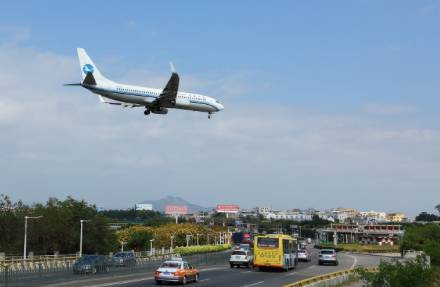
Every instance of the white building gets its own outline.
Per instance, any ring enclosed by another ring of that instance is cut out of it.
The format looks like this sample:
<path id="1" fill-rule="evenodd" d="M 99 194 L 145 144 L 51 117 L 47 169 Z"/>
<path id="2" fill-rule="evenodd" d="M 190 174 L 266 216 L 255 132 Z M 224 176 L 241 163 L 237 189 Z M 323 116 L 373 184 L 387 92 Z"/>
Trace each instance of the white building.
<path id="1" fill-rule="evenodd" d="M 300 212 L 283 211 L 279 211 L 281 212 L 271 212 L 264 214 L 265 219 L 283 220 L 302 221 L 311 221 L 312 219 L 312 215 L 308 214 L 298 213 Z"/>
<path id="2" fill-rule="evenodd" d="M 140 203 L 135 205 L 135 209 L 138 211 L 152 211 L 153 209 L 153 205 L 151 204 Z"/>
<path id="3" fill-rule="evenodd" d="M 370 210 L 371 211 L 365 211 L 359 212 L 359 215 L 368 222 L 375 222 L 380 223 L 385 222 L 387 221 L 386 216 L 386 212 L 382 212 Z"/>

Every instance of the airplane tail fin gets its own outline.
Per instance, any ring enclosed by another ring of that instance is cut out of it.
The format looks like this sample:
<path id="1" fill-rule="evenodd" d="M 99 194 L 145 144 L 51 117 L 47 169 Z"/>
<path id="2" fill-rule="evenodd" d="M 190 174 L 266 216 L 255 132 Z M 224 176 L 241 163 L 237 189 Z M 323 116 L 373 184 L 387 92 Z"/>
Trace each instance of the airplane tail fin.
<path id="1" fill-rule="evenodd" d="M 86 52 L 83 48 L 77 48 L 77 51 L 79 59 L 81 70 L 83 82 L 84 84 L 95 85 L 98 83 L 96 82 L 108 81 L 100 72 L 97 67 L 93 62 Z"/>

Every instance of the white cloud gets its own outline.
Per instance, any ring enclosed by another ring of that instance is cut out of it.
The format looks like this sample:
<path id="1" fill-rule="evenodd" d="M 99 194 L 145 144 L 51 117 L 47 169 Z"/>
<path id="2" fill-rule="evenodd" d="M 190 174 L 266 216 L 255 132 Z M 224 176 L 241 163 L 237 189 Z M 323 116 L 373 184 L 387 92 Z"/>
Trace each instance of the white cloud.
<path id="1" fill-rule="evenodd" d="M 0 83 L 4 92 L 0 97 L 0 156 L 1 192 L 11 194 L 26 201 L 41 201 L 50 196 L 63 196 L 67 194 L 86 198 L 102 206 L 118 207 L 129 206 L 137 201 L 169 194 L 176 194 L 205 205 L 214 205 L 219 202 L 236 202 L 244 206 L 269 205 L 285 208 L 314 206 L 320 208 L 336 206 L 352 206 L 368 209 L 390 209 L 407 210 L 412 213 L 428 208 L 439 184 L 438 173 L 440 165 L 440 129 L 417 127 L 370 118 L 368 114 L 355 116 L 315 114 L 270 104 L 235 103 L 209 121 L 204 114 L 172 110 L 168 116 L 154 115 L 148 118 L 144 117 L 141 109 L 126 109 L 100 104 L 95 96 L 80 88 L 62 87 L 62 83 L 74 81 L 80 77 L 75 57 L 66 57 L 23 48 L 2 46 L 0 51 L 0 79 L 9 79 Z M 247 96 L 252 93 L 254 80 L 239 75 L 212 81 L 191 76 L 185 77 L 189 88 L 201 86 L 207 90 L 227 93 L 228 88 L 235 87 Z M 390 113 L 408 112 L 403 108 L 374 106 L 372 110 Z M 166 78 L 149 78 L 152 83 L 163 83 Z M 153 76 L 151 71 L 143 74 Z"/>

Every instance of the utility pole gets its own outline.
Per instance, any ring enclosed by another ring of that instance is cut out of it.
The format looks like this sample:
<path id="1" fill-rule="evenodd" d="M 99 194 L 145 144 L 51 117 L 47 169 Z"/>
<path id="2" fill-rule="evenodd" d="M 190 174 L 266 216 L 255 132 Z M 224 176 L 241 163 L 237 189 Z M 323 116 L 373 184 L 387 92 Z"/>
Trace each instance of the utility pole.
<path id="1" fill-rule="evenodd" d="M 23 259 L 26 260 L 27 258 L 27 220 L 30 219 L 38 219 L 43 217 L 44 216 L 39 216 L 33 217 L 29 216 L 25 216 L 25 223 L 24 240 L 24 246 Z"/>
<path id="2" fill-rule="evenodd" d="M 80 248 L 79 255 L 80 259 L 82 257 L 83 243 L 83 224 L 84 222 L 88 222 L 90 220 L 80 220 Z"/>

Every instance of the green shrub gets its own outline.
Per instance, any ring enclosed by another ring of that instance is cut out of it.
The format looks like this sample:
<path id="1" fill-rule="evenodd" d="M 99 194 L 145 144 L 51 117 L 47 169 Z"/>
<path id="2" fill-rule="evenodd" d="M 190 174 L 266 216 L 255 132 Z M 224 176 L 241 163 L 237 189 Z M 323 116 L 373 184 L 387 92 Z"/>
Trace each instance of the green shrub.
<path id="1" fill-rule="evenodd" d="M 202 245 L 196 246 L 182 247 L 178 247 L 174 249 L 175 252 L 182 255 L 188 255 L 202 253 L 218 252 L 230 249 L 232 247 L 228 244 L 225 244 L 221 245 Z"/>
<path id="2" fill-rule="evenodd" d="M 392 263 L 381 261 L 378 272 L 368 270 L 362 267 L 356 268 L 356 272 L 360 277 L 364 281 L 370 286 L 376 287 L 377 286 L 404 287 L 419 287 L 433 286 L 432 284 L 435 279 L 433 276 L 433 269 L 427 268 L 423 260 L 419 258 L 418 260 L 413 261 L 409 261 L 405 263 L 396 262 Z"/>
<path id="3" fill-rule="evenodd" d="M 395 253 L 400 251 L 400 247 L 397 245 L 381 245 L 383 246 L 368 244 L 370 245 L 356 244 L 339 244 L 335 246 L 336 245 L 330 244 L 323 244 L 319 247 L 322 248 L 332 248 L 336 250 L 337 251 L 358 252 L 375 253 Z"/>

